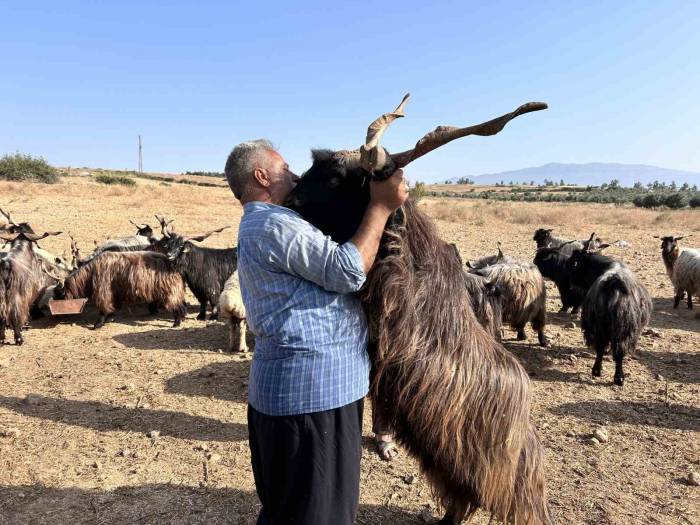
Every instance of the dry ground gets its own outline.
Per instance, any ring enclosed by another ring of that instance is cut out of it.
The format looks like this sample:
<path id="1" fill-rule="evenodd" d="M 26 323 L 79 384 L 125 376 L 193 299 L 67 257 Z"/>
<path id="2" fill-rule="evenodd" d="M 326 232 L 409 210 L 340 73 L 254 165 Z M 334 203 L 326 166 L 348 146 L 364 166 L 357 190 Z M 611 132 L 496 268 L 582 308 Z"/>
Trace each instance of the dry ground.
<path id="1" fill-rule="evenodd" d="M 115 322 L 96 332 L 88 329 L 95 315 L 34 322 L 23 347 L 7 345 L 0 347 L 0 432 L 15 428 L 19 433 L 0 438 L 0 524 L 32 523 L 141 524 L 254 524 L 258 505 L 250 470 L 245 411 L 249 357 L 224 354 L 226 331 L 221 323 L 196 321 L 193 307 L 182 329 L 171 329 L 168 316 L 149 317 L 144 306 L 119 313 Z M 567 315 L 557 314 L 560 302 L 551 286 L 548 332 L 554 343 L 551 349 L 537 348 L 533 332 L 527 344 L 515 343 L 513 332 L 506 333 L 506 343 L 531 374 L 534 393 L 533 416 L 546 447 L 550 500 L 559 524 L 688 524 L 700 522 L 700 490 L 684 481 L 690 470 L 700 471 L 700 322 L 690 310 L 672 310 L 672 290 L 661 263 L 655 234 L 697 232 L 700 228 L 700 212 L 660 212 L 589 205 L 425 201 L 421 204 L 436 219 L 444 239 L 457 243 L 464 259 L 493 252 L 497 238 L 509 253 L 529 260 L 533 255 L 532 230 L 546 225 L 582 239 L 593 229 L 605 239 L 629 241 L 630 248 L 610 250 L 636 270 L 654 297 L 655 311 L 651 325 L 662 337 L 643 337 L 637 356 L 627 362 L 628 381 L 623 390 L 612 386 L 613 365 L 606 361 L 602 380 L 591 380 L 592 355 L 583 347 L 581 334 Z M 230 223 L 235 229 L 207 240 L 208 246 L 232 246 L 241 211 L 227 190 L 174 185 L 139 180 L 137 189 L 102 186 L 82 178 L 72 178 L 57 186 L 0 183 L 0 205 L 40 229 L 71 231 L 85 249 L 109 236 L 132 232 L 127 217 L 143 223 L 157 211 L 176 218 L 179 231 L 195 233 Z M 405 453 L 392 463 L 381 462 L 371 451 L 369 409 L 365 416 L 365 451 L 363 456 L 359 524 L 424 524 L 420 514 L 431 501 L 429 488 Z M 599 424 L 608 428 L 609 442 L 594 447 L 586 441 Z M 60 253 L 69 246 L 66 237 L 46 239 L 44 247 Z M 480 513 L 474 522 L 486 525 L 489 517 Z"/>

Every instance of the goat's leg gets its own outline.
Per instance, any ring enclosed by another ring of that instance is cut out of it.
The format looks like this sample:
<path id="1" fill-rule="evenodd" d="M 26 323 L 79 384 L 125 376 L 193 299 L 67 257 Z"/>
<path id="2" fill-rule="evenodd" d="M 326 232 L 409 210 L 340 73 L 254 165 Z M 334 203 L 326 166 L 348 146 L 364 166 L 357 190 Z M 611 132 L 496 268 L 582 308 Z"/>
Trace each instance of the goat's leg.
<path id="1" fill-rule="evenodd" d="M 527 339 L 524 329 L 525 328 L 525 324 L 521 324 L 523 325 L 519 325 L 515 326 L 516 331 L 517 335 L 517 340 L 519 341 L 523 341 Z"/>
<path id="2" fill-rule="evenodd" d="M 101 328 L 105 325 L 107 317 L 107 314 L 101 313 L 100 314 L 100 315 L 95 323 L 93 327 L 94 330 Z"/>
<path id="3" fill-rule="evenodd" d="M 149 314 L 154 315 L 158 313 L 159 308 L 159 304 L 156 302 L 152 302 L 148 304 L 148 310 Z"/>
<path id="4" fill-rule="evenodd" d="M 173 310 L 173 316 L 174 320 L 173 324 L 173 328 L 180 327 L 182 320 L 184 320 L 186 315 L 186 307 L 183 303 Z"/>
<path id="5" fill-rule="evenodd" d="M 199 313 L 196 318 L 198 320 L 206 320 L 206 306 L 207 302 L 208 301 L 204 300 L 200 302 L 200 308 Z"/>
<path id="6" fill-rule="evenodd" d="M 625 376 L 623 368 L 623 359 L 625 354 L 623 350 L 616 345 L 613 345 L 612 350 L 612 355 L 615 362 L 615 367 L 614 384 L 620 386 L 624 385 Z"/>
<path id="7" fill-rule="evenodd" d="M 693 308 L 692 295 L 692 294 L 693 293 L 689 292 L 687 298 L 687 307 L 688 309 L 692 309 Z"/>
<path id="8" fill-rule="evenodd" d="M 218 320 L 219 312 L 218 302 L 218 298 L 210 298 L 210 303 L 212 306 L 212 310 L 210 315 L 209 320 L 213 321 Z"/>
<path id="9" fill-rule="evenodd" d="M 437 525 L 458 525 L 458 524 L 454 516 L 448 512 L 444 515 L 444 516 L 438 523 Z"/>
<path id="10" fill-rule="evenodd" d="M 543 307 L 531 322 L 533 329 L 537 331 L 539 346 L 544 347 L 550 347 L 550 342 L 544 332 L 544 328 L 546 324 L 546 311 Z"/>
<path id="11" fill-rule="evenodd" d="M 597 344 L 596 347 L 596 358 L 592 370 L 592 377 L 600 377 L 602 374 L 602 363 L 605 352 L 606 345 Z"/>
<path id="12" fill-rule="evenodd" d="M 680 302 L 684 297 L 684 292 L 681 290 L 675 293 L 674 300 L 674 309 L 678 308 Z"/>
<path id="13" fill-rule="evenodd" d="M 6 323 L 4 318 L 0 318 L 0 344 L 4 344 L 5 343 L 6 331 Z"/>
<path id="14" fill-rule="evenodd" d="M 15 345 L 20 346 L 22 345 L 24 341 L 22 335 L 22 323 L 20 322 L 13 322 L 12 325 L 14 336 Z"/>
<path id="15" fill-rule="evenodd" d="M 238 338 L 238 343 L 237 352 L 247 352 L 248 348 L 246 342 L 246 323 L 244 319 L 237 319 L 231 318 L 231 331 L 230 337 L 234 337 L 233 331 L 235 326 L 236 334 Z M 233 351 L 233 338 L 231 341 L 231 348 Z"/>

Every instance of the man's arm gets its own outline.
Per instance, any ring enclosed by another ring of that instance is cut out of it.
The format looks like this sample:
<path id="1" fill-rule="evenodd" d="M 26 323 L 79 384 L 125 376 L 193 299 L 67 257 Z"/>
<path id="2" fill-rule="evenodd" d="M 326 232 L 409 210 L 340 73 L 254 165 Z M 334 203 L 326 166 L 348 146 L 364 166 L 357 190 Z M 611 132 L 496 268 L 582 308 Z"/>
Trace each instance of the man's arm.
<path id="1" fill-rule="evenodd" d="M 390 178 L 384 181 L 370 181 L 370 187 L 371 199 L 358 230 L 350 240 L 357 248 L 361 255 L 365 275 L 369 272 L 375 260 L 381 238 L 389 216 L 406 201 L 408 194 L 402 170 L 397 170 Z"/>

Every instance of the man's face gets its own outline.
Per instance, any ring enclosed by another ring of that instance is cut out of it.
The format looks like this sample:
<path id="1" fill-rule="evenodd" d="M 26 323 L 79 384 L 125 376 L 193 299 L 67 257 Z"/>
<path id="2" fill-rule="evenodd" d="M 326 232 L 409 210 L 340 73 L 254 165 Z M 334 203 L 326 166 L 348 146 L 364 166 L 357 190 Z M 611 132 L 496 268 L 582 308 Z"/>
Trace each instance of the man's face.
<path id="1" fill-rule="evenodd" d="M 286 198 L 296 185 L 299 179 L 299 177 L 289 170 L 289 166 L 279 153 L 272 151 L 267 152 L 266 166 L 267 176 L 269 183 L 268 190 L 270 194 L 272 202 L 276 204 L 282 204 Z"/>

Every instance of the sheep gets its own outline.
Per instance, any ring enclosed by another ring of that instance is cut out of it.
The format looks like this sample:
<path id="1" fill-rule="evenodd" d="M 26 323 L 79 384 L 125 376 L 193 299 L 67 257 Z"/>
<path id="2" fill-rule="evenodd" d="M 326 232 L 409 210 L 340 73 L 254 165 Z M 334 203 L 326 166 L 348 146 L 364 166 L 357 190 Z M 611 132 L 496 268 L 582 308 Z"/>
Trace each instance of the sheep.
<path id="1" fill-rule="evenodd" d="M 573 241 L 556 237 L 552 233 L 553 229 L 546 229 L 540 228 L 535 231 L 533 238 L 536 242 L 537 248 L 542 248 L 546 247 L 555 248 L 560 248 L 563 255 L 570 256 L 574 250 L 586 248 L 591 241 L 592 243 L 591 249 L 599 249 L 602 244 L 602 239 L 598 237 L 594 239 L 584 240 L 573 240 Z"/>
<path id="2" fill-rule="evenodd" d="M 0 344 L 4 343 L 7 324 L 13 329 L 15 345 L 22 345 L 24 341 L 22 334 L 22 328 L 28 322 L 32 308 L 47 287 L 58 282 L 54 276 L 55 268 L 34 253 L 34 246 L 38 240 L 54 235 L 58 235 L 62 232 L 47 232 L 41 235 L 26 232 L 10 233 L 5 231 L 0 233 L 0 239 L 11 242 L 11 248 L 7 255 L 0 260 Z"/>
<path id="3" fill-rule="evenodd" d="M 693 308 L 692 298 L 693 294 L 700 296 L 700 249 L 682 248 L 676 242 L 686 237 L 684 236 L 677 237 L 669 236 L 660 237 L 661 241 L 661 255 L 668 274 L 674 286 L 674 308 L 677 308 L 685 293 L 687 293 L 687 306 L 689 310 Z"/>
<path id="4" fill-rule="evenodd" d="M 98 310 L 100 315 L 94 325 L 95 329 L 101 328 L 107 322 L 113 320 L 114 312 L 123 305 L 145 302 L 151 305 L 161 306 L 172 313 L 174 318 L 173 327 L 179 326 L 186 314 L 185 285 L 178 271 L 164 255 L 147 251 L 137 252 L 104 252 L 73 272 L 55 288 L 54 299 L 74 299 L 88 297 Z"/>
<path id="5" fill-rule="evenodd" d="M 205 320 L 207 305 L 211 305 L 212 309 L 210 320 L 217 319 L 219 297 L 227 280 L 234 272 L 237 266 L 237 248 L 217 249 L 196 246 L 193 242 L 201 242 L 214 233 L 222 231 L 230 226 L 217 229 L 198 236 L 183 237 L 162 225 L 162 238 L 154 244 L 153 249 L 158 252 L 166 255 L 168 259 L 181 274 L 190 289 L 200 303 L 200 309 L 197 320 Z"/>
<path id="6" fill-rule="evenodd" d="M 635 351 L 640 335 L 650 320 L 652 309 L 652 299 L 648 292 L 630 269 L 623 263 L 587 249 L 580 249 L 573 252 L 568 262 L 573 284 L 587 290 L 582 306 L 581 324 L 586 344 L 596 350 L 596 358 L 592 370 L 592 375 L 599 378 L 602 374 L 602 360 L 608 346 L 610 346 L 615 364 L 614 384 L 623 386 L 625 378 L 623 367 L 624 356 Z"/>
<path id="7" fill-rule="evenodd" d="M 370 357 L 373 367 L 370 394 L 374 407 L 384 411 L 380 420 L 388 422 L 396 433 L 396 438 L 417 460 L 447 512 L 440 523 L 455 525 L 482 508 L 500 521 L 522 525 L 549 525 L 551 521 L 546 495 L 543 450 L 530 419 L 530 379 L 518 360 L 501 346 L 476 320 L 464 281 L 462 267 L 451 246 L 439 238 L 435 225 L 410 199 L 388 220 L 376 260 L 360 293 L 370 330 Z M 369 126 L 365 145 L 358 150 L 314 151 L 312 163 L 284 203 L 337 242 L 344 243 L 356 232 L 369 201 L 369 178 L 384 179 L 416 158 L 453 139 L 471 134 L 490 135 L 499 132 L 510 120 L 526 112 L 546 108 L 542 103 L 531 103 L 492 121 L 466 128 L 439 127 L 419 141 L 414 149 L 392 155 L 379 146 L 379 140 L 387 125 L 402 114 L 406 98 L 394 112 L 383 115 Z"/>
<path id="8" fill-rule="evenodd" d="M 234 272 L 225 283 L 223 290 L 219 297 L 218 305 L 220 314 L 227 319 L 229 326 L 229 352 L 248 352 L 246 341 L 246 313 L 241 294 L 238 276 L 238 272 Z M 238 337 L 238 346 L 236 347 L 234 343 Z"/>
<path id="9" fill-rule="evenodd" d="M 543 347 L 549 347 L 549 341 L 544 332 L 546 324 L 546 287 L 542 275 L 534 264 L 518 261 L 513 262 L 499 263 L 476 270 L 468 270 L 471 272 L 484 277 L 501 288 L 503 292 L 503 322 L 509 324 L 517 333 L 517 339 L 522 341 L 527 339 L 524 329 L 528 321 L 537 332 L 539 345 Z"/>
<path id="10" fill-rule="evenodd" d="M 569 308 L 572 308 L 571 313 L 573 315 L 577 314 L 585 296 L 585 291 L 573 285 L 568 267 L 569 256 L 562 253 L 559 248 L 538 248 L 533 262 L 536 265 L 543 277 L 552 280 L 555 284 L 560 294 L 562 305 L 560 312 L 567 312 Z"/>

